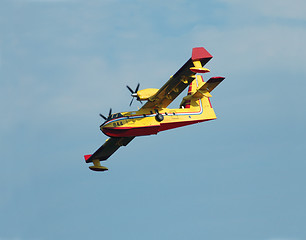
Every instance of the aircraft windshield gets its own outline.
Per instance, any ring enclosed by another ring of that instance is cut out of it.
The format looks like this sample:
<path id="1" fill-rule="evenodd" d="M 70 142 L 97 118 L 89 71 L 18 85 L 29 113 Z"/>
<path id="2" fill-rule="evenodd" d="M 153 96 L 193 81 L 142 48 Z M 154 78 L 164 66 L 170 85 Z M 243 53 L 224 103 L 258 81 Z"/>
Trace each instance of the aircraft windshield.
<path id="1" fill-rule="evenodd" d="M 108 120 L 110 120 L 122 117 L 124 116 L 120 113 L 115 113 L 117 114 L 112 114 Z"/>

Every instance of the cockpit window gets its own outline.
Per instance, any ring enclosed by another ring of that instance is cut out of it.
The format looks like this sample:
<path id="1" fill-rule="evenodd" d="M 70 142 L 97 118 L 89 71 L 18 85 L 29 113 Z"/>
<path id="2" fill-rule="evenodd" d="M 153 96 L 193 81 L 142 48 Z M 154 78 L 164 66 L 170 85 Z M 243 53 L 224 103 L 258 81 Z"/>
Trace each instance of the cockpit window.
<path id="1" fill-rule="evenodd" d="M 112 114 L 109 119 L 110 120 L 117 118 L 123 117 L 124 116 L 120 113 L 115 113 L 117 114 Z"/>

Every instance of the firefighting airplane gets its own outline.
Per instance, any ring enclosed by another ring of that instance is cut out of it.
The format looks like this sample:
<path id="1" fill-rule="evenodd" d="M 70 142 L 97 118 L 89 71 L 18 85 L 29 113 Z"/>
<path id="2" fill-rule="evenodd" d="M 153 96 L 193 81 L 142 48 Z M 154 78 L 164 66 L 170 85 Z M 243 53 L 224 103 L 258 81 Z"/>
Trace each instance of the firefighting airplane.
<path id="1" fill-rule="evenodd" d="M 109 169 L 101 165 L 100 162 L 106 160 L 117 150 L 122 146 L 126 146 L 137 136 L 152 135 L 162 131 L 206 121 L 217 119 L 210 101 L 211 91 L 224 80 L 224 77 L 212 77 L 205 83 L 203 77 L 195 74 L 210 72 L 210 70 L 203 67 L 213 56 L 203 47 L 193 48 L 191 58 L 159 89 L 152 88 L 139 90 L 139 83 L 134 92 L 128 85 L 127 87 L 131 93 L 132 98 L 131 105 L 134 98 L 140 101 L 147 101 L 138 111 L 126 112 L 122 112 L 113 114 L 111 109 L 107 118 L 101 114 L 99 115 L 106 121 L 100 126 L 100 130 L 109 137 L 103 145 L 93 154 L 84 156 L 86 163 L 93 162 L 93 166 L 88 167 L 94 171 L 105 171 Z M 188 95 L 184 97 L 178 109 L 170 109 L 166 107 L 189 85 Z"/>

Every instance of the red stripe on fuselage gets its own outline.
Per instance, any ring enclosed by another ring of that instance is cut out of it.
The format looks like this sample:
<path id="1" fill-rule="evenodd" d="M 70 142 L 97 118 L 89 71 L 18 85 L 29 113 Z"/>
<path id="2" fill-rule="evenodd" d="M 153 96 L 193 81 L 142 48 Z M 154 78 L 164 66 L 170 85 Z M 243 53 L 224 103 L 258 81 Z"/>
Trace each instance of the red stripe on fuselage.
<path id="1" fill-rule="evenodd" d="M 207 119 L 203 120 L 196 120 L 192 121 L 178 122 L 162 123 L 161 122 L 161 126 L 159 130 L 159 131 L 163 131 L 176 128 L 185 126 L 194 124 L 210 120 L 213 120 L 211 119 Z"/>
<path id="2" fill-rule="evenodd" d="M 132 127 L 128 128 L 124 127 L 104 128 L 103 129 L 103 133 L 111 137 L 123 137 L 140 136 L 157 134 L 160 126 L 158 125 L 154 126 L 138 127 Z"/>
<path id="3" fill-rule="evenodd" d="M 210 98 L 208 98 L 209 103 L 211 108 L 212 108 L 212 104 L 211 103 Z"/>
<path id="4" fill-rule="evenodd" d="M 111 137 L 124 137 L 141 136 L 157 134 L 159 132 L 167 130 L 185 126 L 194 124 L 206 121 L 212 120 L 214 119 L 207 119 L 203 120 L 197 120 L 180 122 L 176 122 L 160 123 L 160 125 L 141 127 L 133 127 L 129 128 L 121 127 L 107 128 L 103 128 L 103 133 Z"/>

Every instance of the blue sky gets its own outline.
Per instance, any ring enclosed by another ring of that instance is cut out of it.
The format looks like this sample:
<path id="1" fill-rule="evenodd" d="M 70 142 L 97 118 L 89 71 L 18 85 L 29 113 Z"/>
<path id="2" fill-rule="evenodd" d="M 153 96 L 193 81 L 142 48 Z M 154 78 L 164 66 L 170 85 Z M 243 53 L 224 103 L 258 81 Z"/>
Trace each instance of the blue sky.
<path id="1" fill-rule="evenodd" d="M 0 172 L 0 240 L 107 239 L 137 239 L 288 240 L 306 240 L 305 135 L 306 114 L 305 109 L 306 3 L 300 0 L 280 1 L 272 0 L 247 2 L 242 0 L 196 1 L 141 1 L 3 0 L 0 4 L 0 122 L 1 167 Z M 137 138 L 127 147 L 121 149 L 104 164 L 111 170 L 102 174 L 90 171 L 82 156 L 93 152 L 107 139 L 99 130 L 100 121 L 99 112 L 106 114 L 111 106 L 115 112 L 129 110 L 130 94 L 124 85 L 158 88 L 190 58 L 192 47 L 204 46 L 214 57 L 207 66 L 211 71 L 205 78 L 217 75 L 226 76 L 225 81 L 215 89 L 211 100 L 216 112 L 218 120 L 161 133 L 156 136 Z"/>

